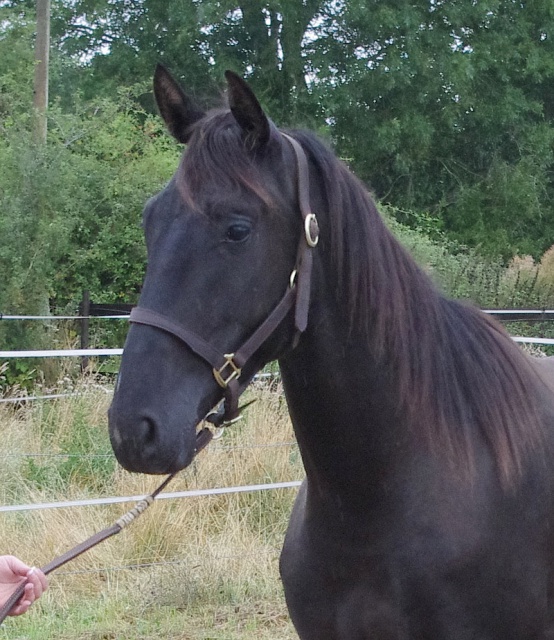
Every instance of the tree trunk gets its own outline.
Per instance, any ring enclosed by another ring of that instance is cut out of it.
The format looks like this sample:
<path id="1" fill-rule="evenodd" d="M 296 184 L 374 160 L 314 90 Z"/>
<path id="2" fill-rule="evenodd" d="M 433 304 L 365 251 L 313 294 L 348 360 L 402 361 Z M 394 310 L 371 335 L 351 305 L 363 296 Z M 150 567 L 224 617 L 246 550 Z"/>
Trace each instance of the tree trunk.
<path id="1" fill-rule="evenodd" d="M 50 0 L 37 0 L 37 31 L 35 47 L 35 69 L 34 92 L 34 105 L 36 116 L 36 120 L 35 139 L 38 144 L 46 142 L 47 128 L 48 84 L 49 51 L 50 35 Z"/>

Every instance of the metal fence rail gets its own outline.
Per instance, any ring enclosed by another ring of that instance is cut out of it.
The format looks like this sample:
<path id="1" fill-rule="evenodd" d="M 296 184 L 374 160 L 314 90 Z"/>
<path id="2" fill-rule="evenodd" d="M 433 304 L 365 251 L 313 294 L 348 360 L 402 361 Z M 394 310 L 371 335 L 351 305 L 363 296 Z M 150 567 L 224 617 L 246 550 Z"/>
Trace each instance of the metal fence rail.
<path id="1" fill-rule="evenodd" d="M 123 354 L 123 349 L 109 348 L 103 349 L 62 349 L 50 350 L 0 351 L 0 359 L 25 358 L 71 357 L 96 356 L 119 356 Z M 549 345 L 554 345 L 554 339 L 546 338 L 537 338 L 521 336 L 514 336 L 513 340 L 520 343 L 525 343 Z"/>
<path id="2" fill-rule="evenodd" d="M 278 489 L 297 488 L 302 484 L 300 480 L 286 482 L 214 488 L 162 493 L 157 496 L 157 500 L 168 499 L 176 499 L 218 495 L 235 494 L 249 492 L 255 492 Z M 131 502 L 136 502 L 143 499 L 145 495 L 136 495 L 134 496 L 120 496 L 80 500 L 59 502 L 41 503 L 36 503 L 17 505 L 8 505 L 0 506 L 0 512 L 14 512 L 79 507 L 117 504 Z"/>
<path id="3" fill-rule="evenodd" d="M 111 305 L 91 304 L 93 312 L 89 314 L 75 315 L 13 315 L 0 313 L 0 320 L 18 320 L 41 321 L 73 321 L 99 319 L 128 319 L 130 314 L 126 311 L 122 311 Z M 482 309 L 483 312 L 504 321 L 532 320 L 545 321 L 554 320 L 554 309 Z M 132 305 L 118 305 L 123 309 Z"/>
<path id="4" fill-rule="evenodd" d="M 120 356 L 123 352 L 122 348 L 93 348 L 89 349 L 63 349 L 41 350 L 26 350 L 18 351 L 14 350 L 4 351 L 0 351 L 0 359 L 23 358 L 40 358 L 59 357 L 114 356 Z"/>

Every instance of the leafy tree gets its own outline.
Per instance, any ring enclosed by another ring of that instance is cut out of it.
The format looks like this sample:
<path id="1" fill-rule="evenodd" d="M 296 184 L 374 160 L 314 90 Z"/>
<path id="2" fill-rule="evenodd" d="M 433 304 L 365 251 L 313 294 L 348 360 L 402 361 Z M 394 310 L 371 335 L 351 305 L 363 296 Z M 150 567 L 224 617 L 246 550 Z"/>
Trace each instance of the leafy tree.
<path id="1" fill-rule="evenodd" d="M 10 126 L 10 119 L 13 111 L 19 105 L 25 105 L 24 110 L 29 113 L 32 102 L 34 58 L 32 43 L 35 27 L 34 13 L 26 14 L 9 7 L 3 7 L 0 2 L 0 126 L 4 129 Z"/>
<path id="2" fill-rule="evenodd" d="M 379 198 L 405 211 L 432 211 L 439 225 L 457 239 L 506 256 L 518 251 L 539 253 L 551 243 L 554 229 L 552 205 L 552 119 L 554 111 L 550 97 L 554 68 L 553 28 L 554 6 L 549 0 L 447 0 L 396 0 L 387 4 L 373 0 L 252 0 L 248 2 L 190 0 L 168 3 L 157 0 L 112 3 L 108 0 L 58 0 L 54 29 L 60 50 L 74 58 L 73 75 L 65 70 L 59 92 L 69 76 L 89 97 L 147 77 L 159 59 L 184 77 L 188 88 L 209 102 L 216 93 L 223 70 L 229 67 L 246 75 L 267 108 L 280 124 L 307 124 L 329 132 L 343 157 L 369 182 Z"/>
<path id="3" fill-rule="evenodd" d="M 46 292 L 51 307 L 76 311 L 83 289 L 89 289 L 95 301 L 132 301 L 140 286 L 145 260 L 142 232 L 140 225 L 142 208 L 147 198 L 161 188 L 174 171 L 181 150 L 163 131 L 158 119 L 145 113 L 131 95 L 120 95 L 117 102 L 105 99 L 84 107 L 77 114 L 65 114 L 53 107 L 49 116 L 48 145 L 36 147 L 33 143 L 29 119 L 14 111 L 6 121 L 9 125 L 0 138 L 0 165 L 3 173 L 0 185 L 0 269 L 4 276 L 0 288 L 0 309 L 5 313 L 43 313 L 49 310 L 36 308 L 37 295 Z M 2 323 L 1 327 L 3 343 L 19 348 L 38 343 L 38 335 L 24 335 L 20 325 Z"/>
<path id="4" fill-rule="evenodd" d="M 324 46 L 313 52 L 319 79 L 315 86 L 341 152 L 372 186 L 379 197 L 401 208 L 433 211 L 446 231 L 466 243 L 479 244 L 489 252 L 507 256 L 521 250 L 539 254 L 552 242 L 554 231 L 552 200 L 552 174 L 553 110 L 550 94 L 554 72 L 554 5 L 542 0 L 523 3 L 515 0 L 440 0 L 386 3 L 351 0 L 340 5 L 319 29 Z M 332 61 L 326 74 L 324 57 Z"/>
<path id="5" fill-rule="evenodd" d="M 121 1 L 101 0 L 53 0 L 52 7 L 53 66 L 59 71 L 53 74 L 52 92 L 64 98 L 65 105 L 70 105 L 76 90 L 84 91 L 85 98 L 92 98 L 100 94 L 115 96 L 118 87 L 131 85 L 149 78 L 157 62 L 162 62 L 186 79 L 187 88 L 209 103 L 218 95 L 223 71 L 228 67 L 246 75 L 278 122 L 313 121 L 312 105 L 307 94 L 306 70 L 310 66 L 305 54 L 312 27 L 327 3 L 323 0 L 252 0 L 237 3 L 230 0 L 179 0 L 175 2 L 160 0 Z M 5 0 L 5 5 L 29 12 L 29 0 Z M 152 102 L 144 102 L 150 109 Z"/>
<path id="6" fill-rule="evenodd" d="M 143 90 L 137 96 L 145 111 L 133 115 L 141 127 L 154 110 L 150 92 L 142 83 L 150 77 L 155 63 L 161 60 L 184 78 L 187 88 L 208 104 L 218 97 L 223 69 L 230 67 L 247 77 L 265 106 L 279 124 L 306 124 L 327 133 L 356 172 L 371 185 L 379 199 L 394 206 L 400 220 L 417 226 L 425 219 L 428 227 L 442 229 L 455 239 L 506 258 L 517 252 L 540 254 L 554 239 L 552 188 L 554 106 L 550 97 L 554 72 L 554 6 L 550 0 L 429 0 L 378 2 L 374 0 L 217 0 L 132 0 L 53 0 L 52 96 L 57 96 L 65 113 L 82 109 L 79 105 L 108 98 L 118 104 L 120 88 L 141 84 Z M 31 44 L 33 2 L 29 0 L 2 0 L 0 35 L 0 56 L 3 86 L 0 108 L 30 90 L 20 82 L 31 57 L 21 43 Z"/>

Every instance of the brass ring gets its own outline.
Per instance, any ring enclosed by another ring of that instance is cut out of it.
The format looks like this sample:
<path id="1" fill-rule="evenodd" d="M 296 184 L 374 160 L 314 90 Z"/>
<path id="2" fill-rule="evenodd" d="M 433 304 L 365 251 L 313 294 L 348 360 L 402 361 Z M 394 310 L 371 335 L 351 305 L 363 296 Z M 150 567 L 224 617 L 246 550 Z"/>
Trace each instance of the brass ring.
<path id="1" fill-rule="evenodd" d="M 316 216 L 312 213 L 309 213 L 305 218 L 304 223 L 305 235 L 308 246 L 313 248 L 318 244 L 319 238 L 319 228 Z M 312 222 L 315 223 L 316 233 L 315 237 L 312 237 L 312 233 L 311 226 Z"/>
<path id="2" fill-rule="evenodd" d="M 212 428 L 212 440 L 216 440 L 220 439 L 223 436 L 225 428 L 223 427 Z"/>
<path id="3" fill-rule="evenodd" d="M 291 273 L 290 279 L 289 281 L 289 285 L 291 289 L 295 286 L 297 277 L 297 271 L 295 268 Z"/>

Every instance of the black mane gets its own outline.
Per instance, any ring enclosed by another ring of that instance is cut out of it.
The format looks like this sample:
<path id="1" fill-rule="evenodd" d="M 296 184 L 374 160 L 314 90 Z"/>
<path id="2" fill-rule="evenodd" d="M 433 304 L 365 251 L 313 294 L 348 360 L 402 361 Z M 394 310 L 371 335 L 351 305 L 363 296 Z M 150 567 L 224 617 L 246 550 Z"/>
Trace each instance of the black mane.
<path id="1" fill-rule="evenodd" d="M 500 324 L 473 307 L 445 297 L 386 227 L 367 189 L 332 152 L 311 133 L 297 132 L 295 136 L 319 170 L 327 204 L 327 217 L 323 226 L 328 225 L 334 274 L 338 277 L 337 290 L 345 292 L 341 303 L 351 310 L 352 324 L 365 332 L 374 352 L 391 365 L 397 381 L 401 402 L 413 425 L 423 433 L 432 447 L 457 462 L 463 462 L 470 473 L 473 466 L 475 439 L 475 424 L 492 451 L 502 478 L 506 481 L 521 469 L 524 456 L 540 443 L 542 431 L 536 407 L 536 386 L 538 377 L 529 358 L 511 339 Z"/>
<path id="2" fill-rule="evenodd" d="M 433 448 L 470 472 L 473 467 L 476 426 L 493 452 L 501 477 L 506 481 L 520 470 L 525 455 L 540 442 L 541 431 L 535 405 L 536 376 L 531 361 L 513 342 L 500 325 L 472 307 L 444 297 L 386 226 L 366 188 L 315 134 L 295 130 L 292 135 L 299 141 L 319 174 L 318 187 L 322 190 L 325 209 L 322 225 L 322 254 L 328 251 L 341 303 L 349 312 L 352 329 L 364 333 L 375 355 L 391 368 L 397 382 L 401 406 L 414 428 L 419 430 Z M 251 153 L 246 149 L 239 129 L 229 111 L 217 111 L 210 114 L 200 122 L 185 155 L 179 172 L 181 188 L 188 200 L 206 179 L 231 186 L 236 190 L 247 189 L 270 206 L 271 197 Z"/>

